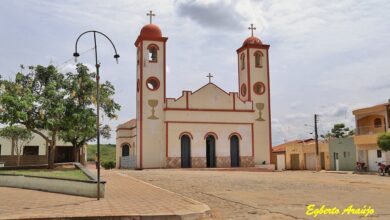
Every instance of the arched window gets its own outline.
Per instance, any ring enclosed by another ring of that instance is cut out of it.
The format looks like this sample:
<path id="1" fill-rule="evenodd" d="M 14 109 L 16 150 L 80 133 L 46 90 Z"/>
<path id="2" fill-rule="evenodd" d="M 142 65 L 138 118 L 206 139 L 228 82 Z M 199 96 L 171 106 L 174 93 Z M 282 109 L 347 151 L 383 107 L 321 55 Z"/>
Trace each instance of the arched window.
<path id="1" fill-rule="evenodd" d="M 129 156 L 130 148 L 131 147 L 127 144 L 124 144 L 122 147 L 122 157 L 124 157 Z"/>
<path id="2" fill-rule="evenodd" d="M 263 53 L 261 51 L 257 51 L 254 53 L 255 59 L 255 66 L 258 68 L 262 68 L 262 59 Z"/>
<path id="3" fill-rule="evenodd" d="M 245 68 L 245 55 L 243 52 L 240 57 L 241 63 L 241 70 L 244 70 Z"/>
<path id="4" fill-rule="evenodd" d="M 380 118 L 376 118 L 374 121 L 374 127 L 377 128 L 382 127 L 382 120 Z"/>
<path id="5" fill-rule="evenodd" d="M 155 44 L 150 44 L 147 48 L 149 52 L 148 57 L 149 62 L 157 62 L 157 52 L 159 49 L 157 45 Z"/>

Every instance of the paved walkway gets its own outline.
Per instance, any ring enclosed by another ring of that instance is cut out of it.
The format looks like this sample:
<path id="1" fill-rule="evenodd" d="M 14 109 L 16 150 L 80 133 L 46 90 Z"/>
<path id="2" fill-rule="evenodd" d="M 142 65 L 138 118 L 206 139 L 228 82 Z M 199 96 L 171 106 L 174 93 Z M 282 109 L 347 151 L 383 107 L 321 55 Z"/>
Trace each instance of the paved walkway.
<path id="1" fill-rule="evenodd" d="M 160 217 L 172 218 L 174 219 L 179 217 L 191 219 L 203 216 L 208 212 L 209 207 L 204 204 L 172 192 L 157 187 L 123 174 L 118 171 L 102 171 L 102 177 L 107 181 L 105 197 L 99 201 L 89 198 L 23 189 L 0 187 L 0 219 L 46 218 L 80 217 L 122 217 L 127 216 L 136 217 L 133 219 Z"/>

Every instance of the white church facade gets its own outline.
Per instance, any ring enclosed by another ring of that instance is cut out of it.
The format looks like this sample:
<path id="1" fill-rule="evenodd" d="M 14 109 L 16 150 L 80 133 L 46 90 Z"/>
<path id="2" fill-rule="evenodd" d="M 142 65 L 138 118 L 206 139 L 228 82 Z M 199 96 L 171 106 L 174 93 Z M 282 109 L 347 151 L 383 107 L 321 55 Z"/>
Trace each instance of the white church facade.
<path id="1" fill-rule="evenodd" d="M 142 28 L 140 33 L 134 44 L 137 49 L 137 83 L 136 118 L 119 125 L 116 132 L 116 156 L 117 168 L 181 168 L 232 167 L 252 167 L 257 165 L 270 163 L 272 141 L 271 132 L 269 66 L 268 53 L 269 45 L 263 44 L 259 38 L 253 36 L 253 25 L 251 34 L 237 50 L 238 70 L 238 92 L 227 92 L 210 82 L 195 91 L 183 91 L 181 96 L 177 98 L 166 98 L 166 86 L 170 84 L 166 80 L 166 45 L 168 38 L 163 36 L 159 27 L 151 23 Z"/>

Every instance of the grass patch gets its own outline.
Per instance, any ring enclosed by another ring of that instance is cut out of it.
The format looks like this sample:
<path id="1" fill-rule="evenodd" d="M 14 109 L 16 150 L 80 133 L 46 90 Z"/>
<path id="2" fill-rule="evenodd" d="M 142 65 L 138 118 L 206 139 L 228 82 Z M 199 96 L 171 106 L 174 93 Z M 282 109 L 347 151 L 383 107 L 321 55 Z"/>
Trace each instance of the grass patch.
<path id="1" fill-rule="evenodd" d="M 101 144 L 100 146 L 101 158 L 101 162 L 106 162 L 111 161 L 115 162 L 116 160 L 116 146 L 112 144 Z M 87 160 L 90 161 L 95 161 L 95 157 L 97 150 L 97 145 L 88 145 L 87 154 Z"/>
<path id="2" fill-rule="evenodd" d="M 0 174 L 6 174 L 25 175 L 41 177 L 49 177 L 65 179 L 80 180 L 89 180 L 88 176 L 85 175 L 80 169 L 70 169 L 53 170 L 45 169 L 39 169 L 19 170 L 0 170 Z"/>

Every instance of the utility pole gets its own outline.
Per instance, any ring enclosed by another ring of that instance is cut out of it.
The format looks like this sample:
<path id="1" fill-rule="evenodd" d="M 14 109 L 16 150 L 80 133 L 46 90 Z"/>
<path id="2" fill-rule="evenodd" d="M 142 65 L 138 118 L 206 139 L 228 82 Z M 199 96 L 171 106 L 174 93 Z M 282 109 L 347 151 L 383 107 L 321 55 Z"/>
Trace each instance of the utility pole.
<path id="1" fill-rule="evenodd" d="M 316 113 L 314 116 L 314 126 L 315 136 L 316 152 L 316 171 L 319 171 L 320 169 L 320 162 L 319 151 L 318 134 L 318 130 L 317 126 L 318 120 L 318 116 Z"/>

